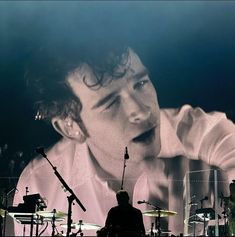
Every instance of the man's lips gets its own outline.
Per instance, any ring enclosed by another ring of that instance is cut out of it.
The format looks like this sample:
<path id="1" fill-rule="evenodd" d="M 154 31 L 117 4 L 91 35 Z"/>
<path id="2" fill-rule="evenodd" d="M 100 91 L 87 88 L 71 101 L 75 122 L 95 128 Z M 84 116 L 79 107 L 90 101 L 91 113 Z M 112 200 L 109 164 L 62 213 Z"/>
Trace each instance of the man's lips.
<path id="1" fill-rule="evenodd" d="M 146 142 L 150 140 L 152 140 L 153 136 L 154 138 L 155 132 L 155 127 L 152 128 L 139 135 L 132 139 L 133 142 L 136 143 L 142 142 Z"/>

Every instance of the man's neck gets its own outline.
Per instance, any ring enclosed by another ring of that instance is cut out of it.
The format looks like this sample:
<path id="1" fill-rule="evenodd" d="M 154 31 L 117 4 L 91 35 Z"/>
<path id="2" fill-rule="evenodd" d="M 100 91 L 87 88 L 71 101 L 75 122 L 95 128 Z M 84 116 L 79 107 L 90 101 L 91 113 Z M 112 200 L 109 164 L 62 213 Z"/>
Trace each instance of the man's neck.
<path id="1" fill-rule="evenodd" d="M 98 176 L 102 179 L 107 180 L 113 190 L 116 191 L 120 189 L 121 187 L 123 173 L 124 165 L 124 159 L 120 159 L 120 160 L 111 158 L 106 156 L 102 153 L 97 150 L 93 149 L 89 149 L 89 151 L 91 159 L 94 169 L 97 173 Z M 134 164 L 128 160 L 126 160 L 126 164 L 123 183 L 127 185 L 129 187 L 133 187 L 134 189 L 134 186 L 138 178 L 141 174 L 143 170 L 143 165 L 139 164 Z"/>

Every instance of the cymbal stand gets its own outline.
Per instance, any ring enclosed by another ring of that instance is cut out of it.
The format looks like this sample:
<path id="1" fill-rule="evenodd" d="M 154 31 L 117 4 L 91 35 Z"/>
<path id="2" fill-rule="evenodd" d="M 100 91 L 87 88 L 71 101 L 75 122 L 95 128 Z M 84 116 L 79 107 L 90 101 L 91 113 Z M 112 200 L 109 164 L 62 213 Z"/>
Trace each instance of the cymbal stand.
<path id="1" fill-rule="evenodd" d="M 223 236 L 227 236 L 228 235 L 227 231 L 228 233 L 228 222 L 227 218 L 228 216 L 226 212 L 224 210 L 223 212 L 222 215 L 223 213 L 224 223 Z"/>
<path id="2" fill-rule="evenodd" d="M 155 224 L 157 231 L 158 234 L 156 235 L 160 237 L 161 235 L 161 230 L 160 219 L 161 215 L 160 217 L 160 210 L 162 210 L 158 207 L 156 207 L 156 209 L 158 212 L 158 214 L 156 218 L 155 219 Z"/>
<path id="3" fill-rule="evenodd" d="M 76 236 L 79 232 L 81 237 L 82 235 L 83 237 L 82 226 L 82 220 L 79 220 L 79 229 L 77 233 L 76 232 Z"/>
<path id="4" fill-rule="evenodd" d="M 207 213 L 204 213 L 203 216 L 203 236 L 207 235 L 206 234 L 206 221 Z M 201 209 L 203 209 L 203 202 L 206 200 L 208 200 L 204 198 L 200 200 L 201 204 Z"/>
<path id="5" fill-rule="evenodd" d="M 159 207 L 160 206 L 154 205 L 152 204 L 147 201 L 145 201 L 143 202 L 155 208 L 158 212 L 158 214 L 156 218 L 155 219 L 155 225 L 157 232 L 157 236 L 161 237 L 159 236 L 161 236 L 161 225 L 160 221 L 161 215 L 160 216 L 161 212 L 159 212 L 163 209 Z M 152 227 L 151 230 L 151 235 L 153 231 L 152 232 Z"/>
<path id="6" fill-rule="evenodd" d="M 221 206 L 220 204 L 221 208 L 223 205 L 223 210 L 222 214 L 223 214 L 224 223 L 223 236 L 227 236 L 228 234 L 228 214 L 226 206 L 225 202 L 226 203 L 228 203 L 229 199 L 229 197 L 226 197 L 222 196 L 221 199 Z"/>
<path id="7" fill-rule="evenodd" d="M 52 223 L 52 235 L 50 236 L 54 237 L 55 235 L 55 227 L 56 229 L 55 222 L 55 217 L 56 209 L 53 209 Z"/>
<path id="8" fill-rule="evenodd" d="M 205 212 L 203 215 L 203 236 L 207 235 L 206 234 L 206 219 L 207 215 Z"/>
<path id="9" fill-rule="evenodd" d="M 150 236 L 153 237 L 154 237 L 154 233 L 153 229 L 154 227 L 154 223 L 151 223 L 151 227 Z"/>

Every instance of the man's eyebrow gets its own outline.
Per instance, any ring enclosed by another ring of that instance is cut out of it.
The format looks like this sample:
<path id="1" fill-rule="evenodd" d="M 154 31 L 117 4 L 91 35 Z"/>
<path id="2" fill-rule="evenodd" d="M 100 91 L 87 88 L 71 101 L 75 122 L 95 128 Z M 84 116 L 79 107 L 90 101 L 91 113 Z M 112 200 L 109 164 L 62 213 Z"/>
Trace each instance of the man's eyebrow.
<path id="1" fill-rule="evenodd" d="M 96 104 L 92 106 L 92 109 L 95 109 L 103 105 L 116 95 L 116 92 L 113 92 L 107 95 L 96 103 Z"/>
<path id="2" fill-rule="evenodd" d="M 112 92 L 100 100 L 94 105 L 93 104 L 92 109 L 95 109 L 102 106 L 103 105 L 111 99 L 116 95 L 116 92 Z M 149 72 L 147 68 L 144 68 L 143 70 L 137 73 L 133 72 L 135 74 L 129 78 L 131 78 L 135 80 L 137 80 L 149 74 Z"/>
<path id="3" fill-rule="evenodd" d="M 136 80 L 137 80 L 149 74 L 149 70 L 146 68 L 143 69 L 143 70 L 137 73 L 136 73 L 132 76 L 130 77 L 132 78 Z"/>

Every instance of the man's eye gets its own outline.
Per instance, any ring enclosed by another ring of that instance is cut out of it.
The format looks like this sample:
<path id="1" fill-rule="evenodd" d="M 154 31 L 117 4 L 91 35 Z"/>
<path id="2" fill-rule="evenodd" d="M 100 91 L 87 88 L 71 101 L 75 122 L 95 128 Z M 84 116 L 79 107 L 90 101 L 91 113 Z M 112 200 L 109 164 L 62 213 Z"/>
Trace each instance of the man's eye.
<path id="1" fill-rule="evenodd" d="M 146 80 L 142 80 L 138 82 L 134 85 L 134 89 L 138 89 L 137 90 L 142 88 L 150 81 Z"/>
<path id="2" fill-rule="evenodd" d="M 120 102 L 120 98 L 118 97 L 116 98 L 109 104 L 105 107 L 105 110 L 109 109 L 114 106 L 119 104 Z"/>

